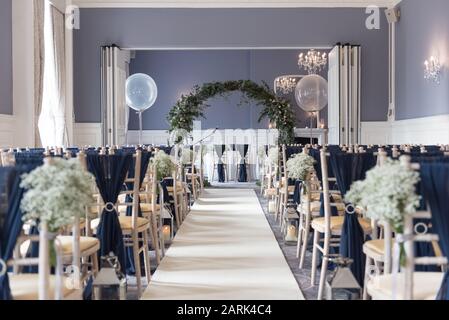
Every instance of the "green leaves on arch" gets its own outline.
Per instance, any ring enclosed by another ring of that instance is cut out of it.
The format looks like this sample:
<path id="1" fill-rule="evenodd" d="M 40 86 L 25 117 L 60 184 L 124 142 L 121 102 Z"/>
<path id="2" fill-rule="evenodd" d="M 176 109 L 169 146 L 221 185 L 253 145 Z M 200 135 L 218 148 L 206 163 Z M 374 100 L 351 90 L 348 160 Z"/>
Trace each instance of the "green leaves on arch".
<path id="1" fill-rule="evenodd" d="M 258 121 L 261 122 L 264 118 L 268 118 L 276 127 L 279 131 L 279 144 L 289 144 L 294 142 L 294 136 L 295 116 L 287 100 L 276 96 L 266 83 L 261 85 L 249 80 L 232 81 L 207 83 L 202 86 L 195 86 L 192 92 L 187 95 L 183 95 L 173 108 L 169 112 L 168 119 L 170 126 L 170 131 L 179 129 L 183 129 L 189 132 L 193 132 L 193 121 L 201 117 L 205 118 L 204 112 L 208 105 L 206 104 L 207 100 L 215 96 L 220 96 L 224 97 L 229 93 L 236 91 L 243 92 L 245 100 L 241 103 L 253 100 L 263 108 Z"/>

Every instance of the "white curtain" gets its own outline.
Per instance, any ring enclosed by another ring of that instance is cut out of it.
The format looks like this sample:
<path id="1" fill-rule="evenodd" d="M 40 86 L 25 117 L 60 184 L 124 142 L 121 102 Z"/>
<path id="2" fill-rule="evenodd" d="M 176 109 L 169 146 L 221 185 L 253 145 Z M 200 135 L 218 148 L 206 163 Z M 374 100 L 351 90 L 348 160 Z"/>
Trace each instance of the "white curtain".
<path id="1" fill-rule="evenodd" d="M 45 58 L 44 79 L 43 100 L 41 113 L 39 119 L 39 131 L 43 146 L 55 146 L 59 147 L 68 145 L 67 136 L 65 94 L 65 54 L 64 15 L 47 1 L 46 2 L 44 31 L 45 39 Z"/>
<path id="2" fill-rule="evenodd" d="M 34 140 L 35 146 L 37 147 L 42 146 L 38 124 L 39 116 L 41 114 L 43 102 L 44 75 L 45 61 L 44 25 L 45 9 L 46 0 L 35 0 L 34 3 L 34 82 L 35 92 L 34 96 L 35 106 L 35 120 L 34 125 L 35 129 Z"/>

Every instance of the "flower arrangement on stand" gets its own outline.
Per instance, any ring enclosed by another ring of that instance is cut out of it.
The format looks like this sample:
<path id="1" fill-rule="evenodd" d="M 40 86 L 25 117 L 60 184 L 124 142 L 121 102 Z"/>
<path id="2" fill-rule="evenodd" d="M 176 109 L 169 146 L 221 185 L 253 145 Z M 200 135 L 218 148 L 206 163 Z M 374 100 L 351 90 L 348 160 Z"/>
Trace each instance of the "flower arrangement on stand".
<path id="1" fill-rule="evenodd" d="M 236 81 L 231 81 L 207 83 L 193 88 L 192 92 L 181 96 L 181 97 L 169 112 L 168 118 L 171 132 L 178 129 L 183 129 L 190 133 L 194 130 L 193 125 L 195 120 L 201 118 L 205 118 L 205 111 L 208 106 L 207 101 L 211 98 L 217 96 L 225 97 L 229 94 L 236 91 L 242 92 L 242 100 L 240 104 L 247 103 L 251 100 L 262 107 L 259 119 L 259 122 L 266 118 L 270 119 L 270 123 L 274 123 L 279 131 L 279 142 L 284 144 L 293 143 L 294 139 L 295 116 L 288 100 L 277 96 L 266 83 L 258 84 L 249 80 L 238 80 Z"/>
<path id="2" fill-rule="evenodd" d="M 176 169 L 176 164 L 173 162 L 171 157 L 164 152 L 164 151 L 161 150 L 157 152 L 151 162 L 155 165 L 156 169 L 157 180 L 159 181 L 166 177 L 172 176 L 172 172 Z"/>
<path id="3" fill-rule="evenodd" d="M 271 164 L 274 165 L 278 165 L 279 161 L 279 152 L 278 147 L 273 147 L 269 149 L 268 154 L 268 158 Z"/>
<path id="4" fill-rule="evenodd" d="M 93 203 L 93 197 L 91 191 L 91 181 L 95 178 L 88 171 L 84 170 L 78 159 L 73 159 L 67 160 L 55 158 L 31 172 L 23 175 L 21 185 L 26 190 L 21 203 L 21 208 L 24 213 L 22 218 L 24 222 L 28 222 L 36 226 L 40 223 L 45 222 L 49 232 L 54 238 L 61 229 L 71 225 L 75 222 L 75 218 L 80 217 L 85 213 L 85 209 L 89 204 Z M 50 260 L 52 265 L 56 265 L 56 254 L 54 246 L 54 239 L 50 240 Z"/>
<path id="5" fill-rule="evenodd" d="M 91 182 L 94 177 L 90 173 L 83 169 L 78 159 L 73 159 L 67 160 L 55 158 L 51 160 L 51 164 L 46 164 L 23 176 L 21 187 L 26 190 L 21 203 L 21 208 L 24 212 L 23 221 L 34 224 L 45 221 L 50 232 L 57 232 L 63 227 L 73 224 L 75 217 L 79 217 L 85 213 L 86 206 L 94 202 L 91 191 Z"/>
<path id="6" fill-rule="evenodd" d="M 366 180 L 355 182 L 345 197 L 346 201 L 365 209 L 367 217 L 377 220 L 388 222 L 396 234 L 403 234 L 405 217 L 415 213 L 420 203 L 420 197 L 416 193 L 416 185 L 419 181 L 419 174 L 402 165 L 397 161 L 389 159 L 382 166 L 378 166 L 367 172 Z M 403 266 L 404 250 L 403 245 L 401 243 L 401 263 Z"/>
<path id="7" fill-rule="evenodd" d="M 181 154 L 181 162 L 183 165 L 187 165 L 192 163 L 193 159 L 193 151 L 188 148 L 183 148 Z"/>
<path id="8" fill-rule="evenodd" d="M 313 171 L 315 162 L 314 158 L 306 154 L 301 153 L 293 156 L 287 161 L 286 165 L 288 173 L 288 177 L 292 179 L 305 181 L 309 175 Z"/>

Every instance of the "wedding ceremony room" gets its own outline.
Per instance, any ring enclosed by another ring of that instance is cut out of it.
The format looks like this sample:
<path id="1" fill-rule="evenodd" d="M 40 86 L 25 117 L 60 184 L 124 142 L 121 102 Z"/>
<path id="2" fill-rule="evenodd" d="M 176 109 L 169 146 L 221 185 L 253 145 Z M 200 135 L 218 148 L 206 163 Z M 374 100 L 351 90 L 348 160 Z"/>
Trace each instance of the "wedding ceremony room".
<path id="1" fill-rule="evenodd" d="M 449 1 L 443 0 L 135 0 L 0 0 L 0 297 L 0 301 L 87 300 L 128 300 L 144 305 L 160 301 L 174 301 L 180 309 L 158 309 L 164 313 L 209 318 L 216 316 L 269 316 L 277 312 L 276 302 L 355 300 L 372 304 L 380 301 L 449 300 Z M 220 308 L 201 306 L 197 301 L 221 301 Z M 225 301 L 256 301 L 249 305 L 229 304 Z"/>

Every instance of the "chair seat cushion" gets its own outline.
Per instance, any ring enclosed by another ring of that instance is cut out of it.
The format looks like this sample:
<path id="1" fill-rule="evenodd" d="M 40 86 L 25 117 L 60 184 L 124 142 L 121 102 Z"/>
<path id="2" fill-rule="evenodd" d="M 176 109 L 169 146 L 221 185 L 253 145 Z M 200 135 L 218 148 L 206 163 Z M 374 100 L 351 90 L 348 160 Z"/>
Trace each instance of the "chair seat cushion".
<path id="1" fill-rule="evenodd" d="M 84 252 L 89 251 L 97 247 L 99 248 L 100 242 L 97 238 L 93 237 L 80 237 L 80 248 L 81 254 Z M 73 236 L 59 236 L 57 237 L 58 241 L 56 243 L 60 244 L 62 248 L 63 255 L 71 255 L 73 252 L 73 240 L 74 240 Z"/>
<path id="2" fill-rule="evenodd" d="M 321 202 L 319 201 L 313 201 L 311 204 L 311 212 L 319 212 L 321 208 Z M 340 202 L 341 203 L 335 203 L 335 207 L 336 206 L 339 213 L 340 214 L 344 214 L 345 210 L 345 204 Z M 303 206 L 303 210 L 305 210 L 307 205 L 307 202 L 305 202 L 301 205 Z"/>
<path id="3" fill-rule="evenodd" d="M 331 232 L 334 234 L 340 234 L 343 226 L 345 217 L 343 216 L 340 216 L 336 217 L 331 217 Z M 317 218 L 312 220 L 312 228 L 322 233 L 326 232 L 325 231 L 325 218 Z M 359 222 L 365 234 L 367 234 L 371 232 L 371 221 L 367 219 L 362 218 L 358 218 Z"/>
<path id="4" fill-rule="evenodd" d="M 375 240 L 365 241 L 363 249 L 364 253 L 370 256 L 374 255 L 383 256 L 385 253 L 385 240 L 383 239 L 379 239 Z M 394 240 L 393 238 L 391 245 L 393 246 Z"/>
<path id="5" fill-rule="evenodd" d="M 119 221 L 122 231 L 131 231 L 132 229 L 132 217 L 128 216 L 119 216 Z M 137 218 L 137 228 L 139 228 L 143 227 L 148 224 L 149 226 L 149 220 L 145 218 Z M 100 221 L 100 219 L 95 219 L 91 221 L 91 228 L 93 229 L 97 229 L 99 225 Z"/>
<path id="6" fill-rule="evenodd" d="M 142 212 L 151 212 L 153 211 L 151 203 L 141 203 L 140 205 Z M 125 206 L 121 205 L 120 207 L 119 205 L 119 213 L 122 214 L 126 214 L 128 206 Z M 159 211 L 160 209 L 160 205 L 158 204 L 156 204 L 156 211 Z"/>
<path id="7" fill-rule="evenodd" d="M 414 277 L 413 300 L 435 300 L 443 280 L 444 273 L 426 272 L 415 272 Z M 392 292 L 394 275 L 389 274 L 387 275 L 375 276 L 368 281 L 367 286 L 368 294 L 375 300 L 392 300 Z M 396 300 L 404 300 L 404 278 L 402 274 L 397 275 L 396 292 Z"/>
<path id="8" fill-rule="evenodd" d="M 12 275 L 9 277 L 11 292 L 14 300 L 39 300 L 38 287 L 39 279 L 38 274 L 20 274 L 18 275 Z M 51 275 L 49 283 L 49 299 L 54 299 L 55 295 L 55 289 L 56 277 Z M 62 279 L 63 283 L 62 288 L 64 298 L 76 291 L 67 287 L 70 287 L 63 284 L 68 279 L 66 277 Z"/>
<path id="9" fill-rule="evenodd" d="M 265 197 L 272 196 L 276 196 L 277 192 L 276 188 L 268 188 L 270 189 L 266 189 L 265 192 Z"/>

